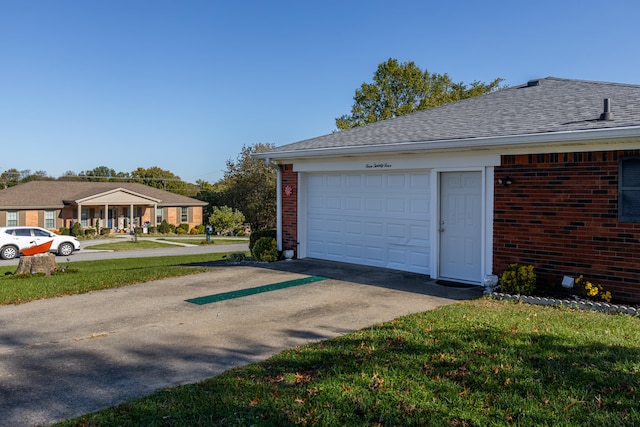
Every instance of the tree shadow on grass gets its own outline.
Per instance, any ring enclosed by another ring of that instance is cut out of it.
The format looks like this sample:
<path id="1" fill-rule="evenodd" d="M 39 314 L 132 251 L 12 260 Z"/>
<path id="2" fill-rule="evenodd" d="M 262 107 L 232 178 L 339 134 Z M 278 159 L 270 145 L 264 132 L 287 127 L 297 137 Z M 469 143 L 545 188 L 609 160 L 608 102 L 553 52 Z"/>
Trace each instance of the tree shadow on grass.
<path id="1" fill-rule="evenodd" d="M 441 330 L 432 336 L 406 337 L 396 325 L 389 323 L 376 329 L 370 336 L 365 330 L 356 337 L 340 338 L 307 348 L 292 350 L 262 363 L 237 370 L 211 382 L 212 391 L 241 389 L 242 398 L 225 400 L 222 406 L 193 408 L 191 421 L 198 421 L 200 413 L 217 420 L 228 420 L 239 415 L 257 420 L 260 425 L 278 424 L 359 425 L 480 425 L 638 425 L 640 421 L 639 403 L 640 375 L 637 362 L 640 358 L 640 349 L 596 344 L 574 346 L 557 336 L 522 333 L 515 339 L 505 338 L 505 332 L 485 327 L 462 332 Z M 248 405 L 251 396 L 267 396 Z M 282 415 L 287 415 L 287 424 L 282 424 Z M 395 340 L 387 338 L 397 333 Z"/>
<path id="2" fill-rule="evenodd" d="M 599 343 L 576 344 L 559 335 L 493 328 L 489 325 L 472 325 L 467 328 L 432 328 L 433 322 L 428 319 L 410 320 L 405 327 L 402 319 L 367 328 L 350 335 L 288 350 L 260 363 L 237 368 L 193 386 L 166 389 L 145 399 L 113 409 L 105 418 L 97 418 L 98 423 L 112 417 L 131 425 L 163 425 L 162 416 L 171 425 L 509 425 L 639 425 L 640 349 L 636 346 L 610 346 Z M 289 335 L 304 335 L 304 331 L 286 330 Z"/>

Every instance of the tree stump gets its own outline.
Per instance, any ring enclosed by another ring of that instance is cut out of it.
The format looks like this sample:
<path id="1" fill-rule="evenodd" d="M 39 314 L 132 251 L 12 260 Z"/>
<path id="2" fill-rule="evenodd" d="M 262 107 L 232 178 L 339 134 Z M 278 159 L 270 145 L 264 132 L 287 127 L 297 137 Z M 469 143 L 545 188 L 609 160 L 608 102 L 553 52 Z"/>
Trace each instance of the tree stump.
<path id="1" fill-rule="evenodd" d="M 24 256 L 20 257 L 19 266 L 15 273 L 16 274 L 28 274 L 43 273 L 48 276 L 58 267 L 55 261 L 55 254 L 47 253 L 30 256 Z"/>

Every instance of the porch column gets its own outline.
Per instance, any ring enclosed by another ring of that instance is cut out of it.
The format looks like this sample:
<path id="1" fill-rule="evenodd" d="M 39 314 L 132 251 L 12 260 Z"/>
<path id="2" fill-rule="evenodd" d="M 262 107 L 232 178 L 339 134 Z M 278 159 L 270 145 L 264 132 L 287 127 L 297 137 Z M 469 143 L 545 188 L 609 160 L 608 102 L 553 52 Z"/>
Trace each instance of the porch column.
<path id="1" fill-rule="evenodd" d="M 105 203 L 104 208 L 103 224 L 102 226 L 103 228 L 107 228 L 109 227 L 108 220 L 108 213 L 109 205 Z"/>
<path id="2" fill-rule="evenodd" d="M 134 211 L 133 213 L 134 206 L 132 203 L 129 207 L 129 228 L 130 230 L 134 228 L 134 221 L 133 223 Z"/>
<path id="3" fill-rule="evenodd" d="M 81 206 L 83 206 L 79 203 L 77 206 L 77 222 L 79 222 L 82 227 L 81 220 Z"/>
<path id="4" fill-rule="evenodd" d="M 157 221 L 158 215 L 157 213 L 158 207 L 157 203 L 154 203 L 154 212 L 153 223 L 156 228 L 158 226 Z"/>

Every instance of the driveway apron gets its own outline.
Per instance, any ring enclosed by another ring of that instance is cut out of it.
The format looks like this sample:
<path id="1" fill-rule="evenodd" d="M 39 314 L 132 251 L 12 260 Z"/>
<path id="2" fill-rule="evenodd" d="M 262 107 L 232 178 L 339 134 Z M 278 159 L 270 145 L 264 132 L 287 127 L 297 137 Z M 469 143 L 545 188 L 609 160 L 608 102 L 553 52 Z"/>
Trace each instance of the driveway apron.
<path id="1" fill-rule="evenodd" d="M 481 290 L 437 286 L 425 276 L 388 270 L 317 261 L 298 260 L 265 265 L 213 266 L 209 272 L 85 294 L 38 301 L 21 305 L 0 307 L 0 426 L 26 426 L 52 423 L 150 394 L 155 390 L 198 381 L 214 376 L 230 368 L 263 360 L 287 348 L 334 337 L 398 317 L 481 295 Z M 238 297 L 206 300 L 202 304 L 195 304 L 186 300 L 203 301 L 202 297 L 238 291 Z M 262 286 L 286 283 L 270 291 Z M 313 275 L 321 279 L 297 281 Z M 247 291 L 255 288 L 261 292 Z"/>

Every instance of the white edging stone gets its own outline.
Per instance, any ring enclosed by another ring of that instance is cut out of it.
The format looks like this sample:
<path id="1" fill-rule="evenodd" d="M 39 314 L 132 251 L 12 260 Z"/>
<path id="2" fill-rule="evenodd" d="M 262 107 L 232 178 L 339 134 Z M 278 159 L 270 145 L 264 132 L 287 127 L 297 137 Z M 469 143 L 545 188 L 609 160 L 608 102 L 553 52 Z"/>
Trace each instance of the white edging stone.
<path id="1" fill-rule="evenodd" d="M 535 296 L 531 296 L 515 294 L 516 295 L 498 292 L 490 292 L 489 296 L 496 299 L 511 301 L 517 301 L 532 304 L 547 306 L 561 306 L 567 308 L 596 311 L 608 313 L 622 313 L 632 315 L 640 315 L 640 309 L 628 306 L 612 304 L 604 302 L 598 302 L 578 300 L 564 300 Z"/>

